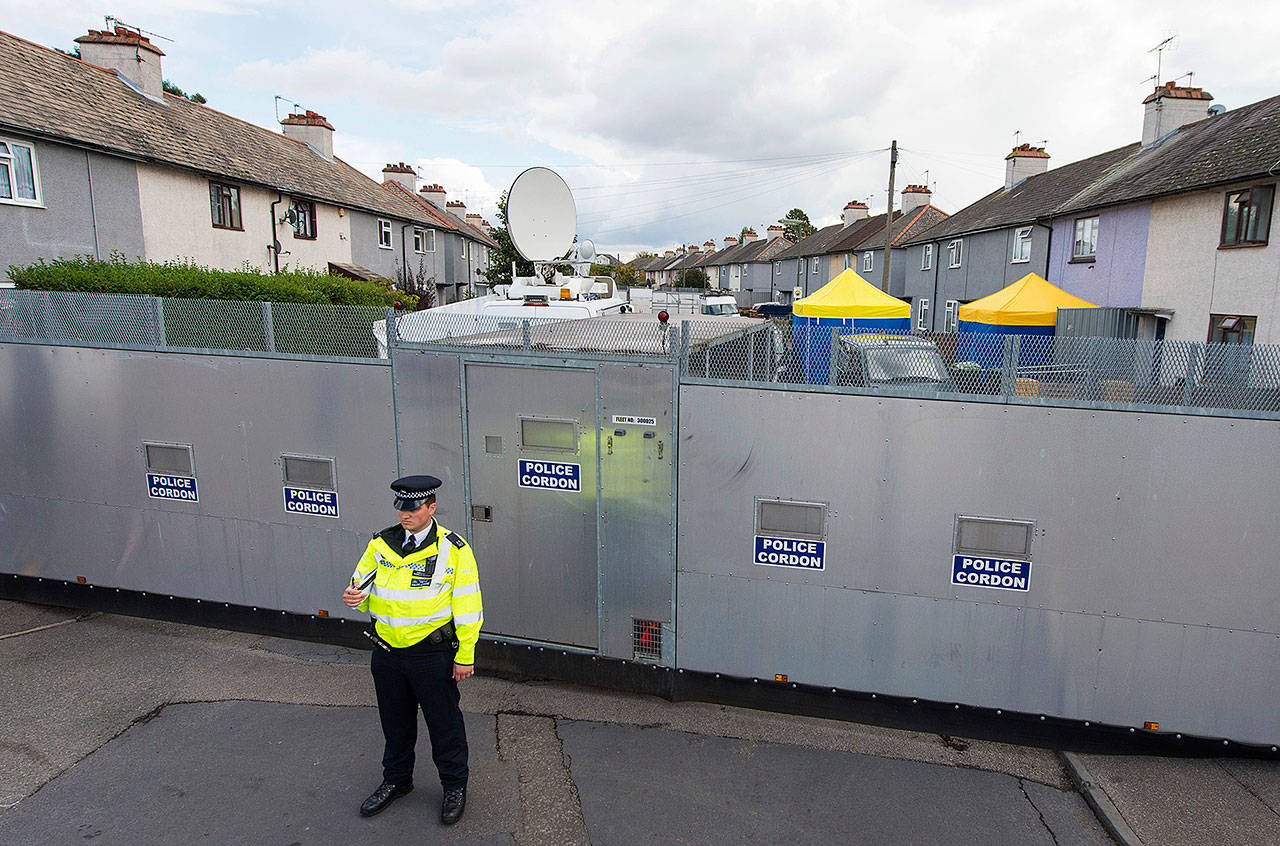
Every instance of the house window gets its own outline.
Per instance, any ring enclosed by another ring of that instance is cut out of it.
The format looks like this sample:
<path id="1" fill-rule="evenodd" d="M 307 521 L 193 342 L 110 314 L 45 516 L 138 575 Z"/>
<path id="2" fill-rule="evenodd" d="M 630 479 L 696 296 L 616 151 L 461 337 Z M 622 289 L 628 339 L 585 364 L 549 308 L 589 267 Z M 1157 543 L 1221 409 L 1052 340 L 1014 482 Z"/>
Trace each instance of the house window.
<path id="1" fill-rule="evenodd" d="M 944 322 L 943 331 L 949 333 L 957 331 L 958 325 L 958 311 L 959 301 L 955 300 L 947 300 L 945 305 Z"/>
<path id="2" fill-rule="evenodd" d="M 415 253 L 423 254 L 435 251 L 435 231 L 431 229 L 425 229 L 415 228 L 413 234 L 413 244 Z"/>
<path id="3" fill-rule="evenodd" d="M 873 251 L 864 251 L 862 259 L 862 270 L 865 272 L 869 272 L 873 270 L 874 259 L 873 258 Z"/>
<path id="4" fill-rule="evenodd" d="M 811 261 L 811 274 L 816 275 L 819 271 L 819 259 L 814 257 Z"/>
<path id="5" fill-rule="evenodd" d="M 774 272 L 775 276 L 780 276 L 782 271 L 782 263 L 783 262 L 779 261 L 774 263 Z"/>
<path id="6" fill-rule="evenodd" d="M 929 318 L 930 302 L 928 298 L 921 298 L 919 301 L 916 326 L 917 330 L 928 331 L 930 328 L 930 322 Z"/>
<path id="7" fill-rule="evenodd" d="M 1076 219 L 1074 223 L 1074 231 L 1072 251 L 1072 261 L 1091 261 L 1095 259 L 1099 220 L 1098 216 Z"/>
<path id="8" fill-rule="evenodd" d="M 853 253 L 845 253 L 844 256 L 844 269 L 850 269 L 853 264 Z"/>
<path id="9" fill-rule="evenodd" d="M 932 269 L 933 253 L 933 244 L 925 244 L 922 248 L 922 253 L 921 270 L 926 271 Z"/>
<path id="10" fill-rule="evenodd" d="M 12 204 L 38 206 L 43 203 L 39 186 L 39 173 L 34 146 L 0 138 L 0 202 Z"/>
<path id="11" fill-rule="evenodd" d="M 1011 263 L 1022 263 L 1029 262 L 1031 257 L 1032 235 L 1032 227 L 1022 227 L 1015 230 L 1011 255 Z"/>
<path id="12" fill-rule="evenodd" d="M 1256 324 L 1256 317 L 1235 315 L 1213 314 L 1210 318 L 1208 342 L 1213 343 L 1238 344 L 1249 345 L 1253 344 L 1254 335 Z"/>
<path id="13" fill-rule="evenodd" d="M 1259 186 L 1254 188 L 1231 192 L 1226 195 L 1221 241 L 1221 246 L 1266 245 L 1269 235 L 1269 225 L 1275 186 Z"/>
<path id="14" fill-rule="evenodd" d="M 378 219 L 378 247 L 384 249 L 392 249 L 392 226 L 390 220 Z"/>
<path id="15" fill-rule="evenodd" d="M 306 239 L 316 239 L 316 208 L 313 202 L 298 200 L 293 200 L 291 207 L 295 217 L 293 227 L 295 238 Z"/>
<path id="16" fill-rule="evenodd" d="M 950 242 L 948 246 L 949 260 L 949 268 L 960 268 L 962 260 L 962 251 L 963 243 L 962 239 L 957 239 Z"/>
<path id="17" fill-rule="evenodd" d="M 210 181 L 210 192 L 212 223 L 214 228 L 242 230 L 240 196 L 239 188 L 233 185 Z"/>

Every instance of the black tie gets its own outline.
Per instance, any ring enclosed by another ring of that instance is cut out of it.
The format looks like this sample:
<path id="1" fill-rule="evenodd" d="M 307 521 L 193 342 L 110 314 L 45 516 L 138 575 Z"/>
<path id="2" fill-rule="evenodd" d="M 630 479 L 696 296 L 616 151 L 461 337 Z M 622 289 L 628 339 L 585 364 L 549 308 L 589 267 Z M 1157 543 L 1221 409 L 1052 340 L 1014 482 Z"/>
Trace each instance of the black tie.
<path id="1" fill-rule="evenodd" d="M 402 547 L 402 557 L 411 553 L 416 546 L 416 544 L 414 536 L 410 534 L 406 538 Z"/>

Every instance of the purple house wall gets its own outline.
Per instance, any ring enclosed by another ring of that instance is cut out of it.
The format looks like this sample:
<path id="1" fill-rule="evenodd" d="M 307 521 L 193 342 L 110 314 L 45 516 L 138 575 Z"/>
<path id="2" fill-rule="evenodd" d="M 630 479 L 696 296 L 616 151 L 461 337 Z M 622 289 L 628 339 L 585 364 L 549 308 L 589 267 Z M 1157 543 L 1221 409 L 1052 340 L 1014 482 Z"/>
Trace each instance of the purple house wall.
<path id="1" fill-rule="evenodd" d="M 1150 203 L 1139 203 L 1057 218 L 1053 221 L 1053 244 L 1049 264 L 1049 281 L 1067 291 L 1100 306 L 1121 307 L 1139 307 L 1141 302 L 1150 216 Z M 1099 218 L 1095 260 L 1090 261 L 1071 261 L 1075 220 L 1095 215 Z"/>

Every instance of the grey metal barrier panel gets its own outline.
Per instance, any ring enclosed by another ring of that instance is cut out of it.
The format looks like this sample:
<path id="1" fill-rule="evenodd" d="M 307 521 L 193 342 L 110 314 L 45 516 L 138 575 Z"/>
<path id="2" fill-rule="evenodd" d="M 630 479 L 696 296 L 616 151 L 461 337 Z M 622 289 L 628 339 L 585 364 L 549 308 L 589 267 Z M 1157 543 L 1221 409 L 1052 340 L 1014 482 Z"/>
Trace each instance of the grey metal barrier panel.
<path id="1" fill-rule="evenodd" d="M 14 401 L 0 403 L 0 429 L 8 446 L 0 456 L 0 571 L 114 587 L 311 614 L 322 608 L 353 619 L 360 616 L 340 605 L 339 595 L 371 533 L 396 521 L 387 485 L 397 474 L 390 370 L 377 362 L 307 361 L 34 344 L 0 343 L 0 392 Z M 189 457 L 185 467 L 149 463 L 148 445 Z M 330 473 L 289 478 L 286 460 Z M 179 486 L 190 495 L 171 496 Z"/>
<path id="2" fill-rule="evenodd" d="M 757 383 L 816 390 L 896 396 L 1100 408 L 1120 408 L 1270 419 L 1280 418 L 1280 346 L 1211 344 L 1151 339 L 981 333 L 900 334 L 770 321 L 739 342 L 689 348 L 682 355 L 682 375 L 688 379 Z"/>
<path id="3" fill-rule="evenodd" d="M 382 307 L 149 297 L 78 292 L 4 291 L 0 293 L 0 340 L 30 341 L 96 347 L 184 350 L 214 350 L 322 358 L 378 358 L 378 346 L 374 326 L 386 316 Z"/>
<path id="4" fill-rule="evenodd" d="M 964 402 L 936 403 L 908 398 L 686 383 L 679 390 L 678 666 L 757 678 L 786 673 L 791 681 L 1137 727 L 1150 720 L 1171 731 L 1260 743 L 1280 741 L 1280 716 L 1268 691 L 1280 669 L 1279 570 L 1270 551 L 1280 544 L 1274 422 Z M 965 534 L 964 526 L 1000 526 L 1008 538 Z"/>

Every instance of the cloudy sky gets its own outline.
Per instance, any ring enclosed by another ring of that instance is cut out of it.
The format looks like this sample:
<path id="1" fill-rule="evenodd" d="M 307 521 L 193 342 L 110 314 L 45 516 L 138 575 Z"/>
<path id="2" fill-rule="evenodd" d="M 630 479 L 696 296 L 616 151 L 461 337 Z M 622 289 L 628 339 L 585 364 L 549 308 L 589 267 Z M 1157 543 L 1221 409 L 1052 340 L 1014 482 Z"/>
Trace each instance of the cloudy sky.
<path id="1" fill-rule="evenodd" d="M 1191 77 L 1229 109 L 1280 93 L 1280 8 L 1268 2 L 995 2 L 665 2 L 592 4 L 570 0 L 511 2 L 276 0 L 168 0 L 164 3 L 0 0 L 0 29 L 64 50 L 107 14 L 172 40 L 152 39 L 165 51 L 164 76 L 187 92 L 200 91 L 214 108 L 269 128 L 295 104 L 322 113 L 336 128 L 336 154 L 377 179 L 385 163 L 405 161 L 493 221 L 497 197 L 526 166 L 555 168 L 575 191 L 579 233 L 605 251 L 624 253 L 722 239 L 748 225 L 761 229 L 798 206 L 818 224 L 836 222 L 845 203 L 857 199 L 884 210 L 890 140 L 901 146 L 896 186 L 928 181 L 937 207 L 954 212 L 1002 184 L 1005 156 L 1017 140 L 1047 145 L 1053 167 L 1137 140 L 1157 61 L 1151 47 L 1175 35 L 1162 60 L 1162 78 Z"/>

